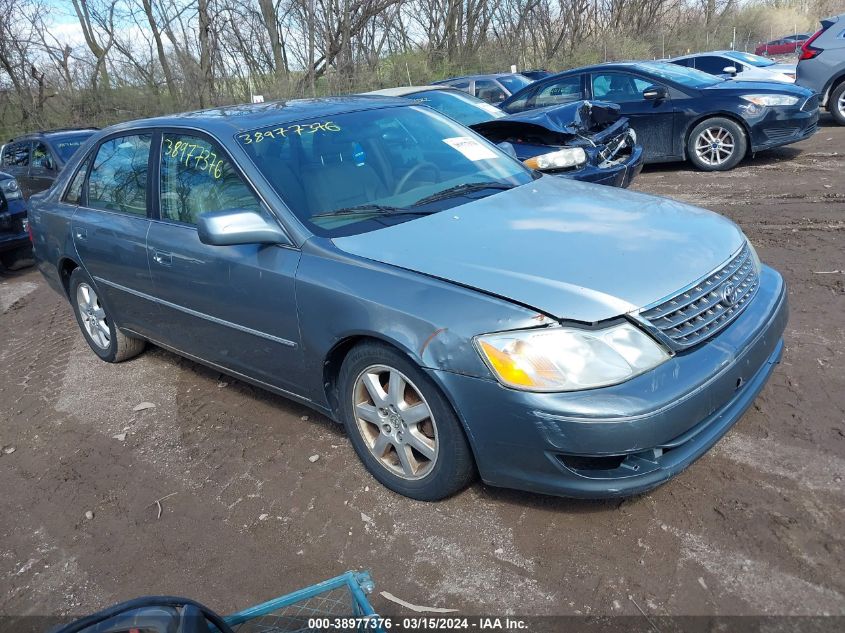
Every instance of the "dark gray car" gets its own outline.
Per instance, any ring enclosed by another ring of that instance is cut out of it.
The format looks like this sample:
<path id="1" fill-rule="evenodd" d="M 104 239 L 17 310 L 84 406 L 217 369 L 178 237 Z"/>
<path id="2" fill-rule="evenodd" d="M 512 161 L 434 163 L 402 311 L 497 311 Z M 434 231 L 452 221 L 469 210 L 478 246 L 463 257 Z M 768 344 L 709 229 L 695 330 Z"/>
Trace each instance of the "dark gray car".
<path id="1" fill-rule="evenodd" d="M 59 129 L 47 131 L 36 132 L 13 138 L 0 149 L 0 169 L 15 177 L 19 184 L 24 200 L 34 194 L 49 188 L 62 168 L 84 142 L 94 133 L 96 129 Z"/>
<path id="2" fill-rule="evenodd" d="M 100 132 L 83 147 L 50 191 L 32 198 L 31 225 L 39 268 L 53 287 L 69 299 L 87 343 L 101 359 L 115 363 L 139 353 L 148 341 L 307 405 L 344 424 L 359 457 L 376 478 L 389 488 L 417 499 L 437 500 L 462 488 L 477 474 L 492 485 L 583 497 L 630 495 L 652 488 L 686 468 L 724 435 L 753 401 L 781 356 L 787 313 L 786 289 L 780 274 L 763 264 L 737 225 L 714 213 L 662 198 L 538 174 L 470 130 L 435 111 L 403 99 L 348 97 L 233 107 L 125 124 Z"/>
<path id="3" fill-rule="evenodd" d="M 822 105 L 826 107 L 840 125 L 845 125 L 845 14 L 824 19 L 821 23 L 822 28 L 807 40 L 802 47 L 797 69 L 796 84 L 812 89 L 820 95 Z"/>

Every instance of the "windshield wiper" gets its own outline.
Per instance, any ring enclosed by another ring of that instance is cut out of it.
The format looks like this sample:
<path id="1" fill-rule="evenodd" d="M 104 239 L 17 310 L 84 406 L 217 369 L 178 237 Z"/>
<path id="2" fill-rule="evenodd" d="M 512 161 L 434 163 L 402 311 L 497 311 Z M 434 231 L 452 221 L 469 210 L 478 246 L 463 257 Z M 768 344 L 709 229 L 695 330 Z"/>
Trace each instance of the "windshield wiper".
<path id="1" fill-rule="evenodd" d="M 331 211 L 323 212 L 311 216 L 311 218 L 330 217 L 373 214 L 382 215 L 425 215 L 433 212 L 384 205 L 374 204 L 364 204 L 351 207 L 347 207 Z"/>
<path id="2" fill-rule="evenodd" d="M 470 193 L 487 189 L 507 190 L 513 188 L 515 185 L 494 181 L 480 182 L 459 184 L 418 200 L 411 206 L 419 206 L 433 202 L 461 196 Z"/>

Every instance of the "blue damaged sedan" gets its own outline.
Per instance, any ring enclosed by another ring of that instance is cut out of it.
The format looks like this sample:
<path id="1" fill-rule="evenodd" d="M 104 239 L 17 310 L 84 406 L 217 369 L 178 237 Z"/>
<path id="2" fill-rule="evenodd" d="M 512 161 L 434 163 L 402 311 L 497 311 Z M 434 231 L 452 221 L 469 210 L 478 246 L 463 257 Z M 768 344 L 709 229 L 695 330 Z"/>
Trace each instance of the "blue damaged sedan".
<path id="1" fill-rule="evenodd" d="M 438 500 L 464 488 L 477 475 L 492 485 L 578 497 L 622 496 L 648 491 L 689 466 L 732 428 L 759 393 L 781 356 L 787 313 L 785 285 L 779 273 L 762 264 L 741 229 L 721 216 L 671 200 L 538 174 L 472 131 L 433 110 L 399 98 L 349 97 L 232 107 L 123 124 L 96 133 L 75 156 L 51 189 L 32 198 L 31 223 L 36 258 L 46 279 L 70 304 L 85 340 L 101 360 L 118 363 L 140 353 L 148 342 L 305 404 L 343 424 L 361 461 L 377 480 L 396 492 L 421 500 Z"/>

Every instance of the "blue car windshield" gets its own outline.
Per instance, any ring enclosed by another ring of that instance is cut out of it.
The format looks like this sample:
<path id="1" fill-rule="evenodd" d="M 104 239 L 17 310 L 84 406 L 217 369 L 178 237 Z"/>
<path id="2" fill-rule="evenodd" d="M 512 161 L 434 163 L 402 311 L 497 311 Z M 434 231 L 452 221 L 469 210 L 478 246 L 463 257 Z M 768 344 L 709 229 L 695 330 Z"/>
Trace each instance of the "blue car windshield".
<path id="1" fill-rule="evenodd" d="M 53 147 L 61 159 L 63 163 L 67 163 L 79 147 L 87 141 L 94 133 L 93 131 L 77 132 L 62 136 L 52 137 L 50 141 Z"/>
<path id="2" fill-rule="evenodd" d="M 465 127 L 427 107 L 408 105 L 349 112 L 323 118 L 289 122 L 238 133 L 235 139 L 294 214 L 316 235 L 338 237 L 366 232 L 458 206 L 476 199 L 531 182 L 535 175 L 517 160 Z"/>
<path id="3" fill-rule="evenodd" d="M 501 109 L 466 93 L 455 90 L 429 90 L 408 95 L 407 98 L 412 99 L 416 102 L 434 109 L 446 115 L 464 125 L 469 126 L 493 120 L 507 116 Z"/>
<path id="4" fill-rule="evenodd" d="M 749 53 L 735 51 L 725 52 L 724 55 L 741 62 L 757 67 L 766 67 L 774 65 L 775 62 L 764 57 Z"/>
<path id="5" fill-rule="evenodd" d="M 514 94 L 534 81 L 520 74 L 513 74 L 511 75 L 505 75 L 497 77 L 498 81 L 507 88 L 510 93 Z"/>
<path id="6" fill-rule="evenodd" d="M 637 65 L 640 69 L 662 79 L 676 83 L 687 87 L 699 89 L 707 87 L 726 81 L 723 79 L 695 69 L 689 68 L 672 63 L 664 62 L 649 62 Z"/>

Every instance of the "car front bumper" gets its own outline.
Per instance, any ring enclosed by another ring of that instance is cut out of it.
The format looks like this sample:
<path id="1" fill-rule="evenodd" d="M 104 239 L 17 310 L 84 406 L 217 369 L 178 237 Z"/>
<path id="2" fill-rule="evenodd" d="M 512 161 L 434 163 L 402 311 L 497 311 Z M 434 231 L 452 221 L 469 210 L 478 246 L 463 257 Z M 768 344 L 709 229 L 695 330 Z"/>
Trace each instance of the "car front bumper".
<path id="1" fill-rule="evenodd" d="M 761 390 L 781 357 L 788 312 L 785 283 L 778 273 L 764 265 L 757 294 L 741 316 L 713 339 L 670 359 L 652 371 L 616 386 L 570 393 L 530 393 L 505 388 L 495 381 L 430 369 L 451 398 L 468 431 L 482 479 L 492 485 L 571 497 L 596 498 L 634 495 L 654 488 L 685 469 L 715 444 L 736 423 Z"/>
<path id="2" fill-rule="evenodd" d="M 27 228 L 26 203 L 21 200 L 13 200 L 7 203 L 6 207 L 0 214 L 0 252 L 4 253 L 31 245 Z"/>
<path id="3" fill-rule="evenodd" d="M 810 98 L 813 102 L 787 107 L 775 107 L 767 108 L 762 117 L 754 122 L 750 129 L 751 133 L 750 137 L 751 151 L 756 152 L 801 141 L 811 136 L 817 131 L 819 116 L 818 97 L 814 95 Z"/>
<path id="4" fill-rule="evenodd" d="M 560 176 L 580 181 L 625 188 L 629 186 L 634 179 L 641 172 L 643 165 L 643 148 L 639 145 L 635 145 L 630 154 L 622 160 L 604 167 L 589 164 L 577 171 L 560 173 Z"/>

